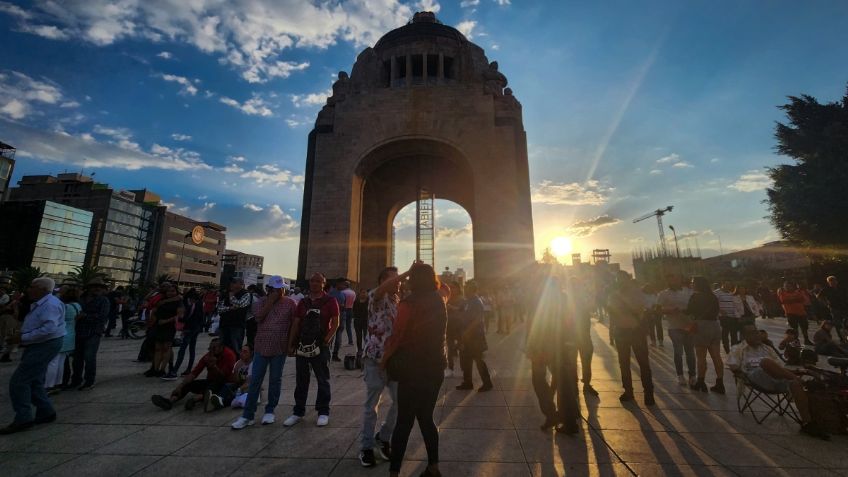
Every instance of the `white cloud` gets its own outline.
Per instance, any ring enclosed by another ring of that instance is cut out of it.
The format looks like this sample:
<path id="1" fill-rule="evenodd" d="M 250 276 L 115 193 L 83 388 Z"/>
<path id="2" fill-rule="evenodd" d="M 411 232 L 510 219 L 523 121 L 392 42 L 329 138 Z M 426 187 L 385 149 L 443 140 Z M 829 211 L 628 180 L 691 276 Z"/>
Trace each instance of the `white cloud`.
<path id="1" fill-rule="evenodd" d="M 710 158 L 710 163 L 716 163 L 720 162 L 720 159 L 716 157 L 715 157 L 711 159 Z"/>
<path id="2" fill-rule="evenodd" d="M 304 124 L 304 123 L 301 122 L 295 119 L 289 118 L 288 117 L 285 121 L 287 125 L 291 128 L 295 128 Z"/>
<path id="3" fill-rule="evenodd" d="M 264 117 L 268 117 L 273 115 L 273 111 L 269 107 L 269 106 L 263 99 L 256 95 L 243 103 L 239 103 L 238 101 L 228 97 L 223 96 L 218 100 L 222 103 L 239 110 L 248 115 L 256 115 Z"/>
<path id="4" fill-rule="evenodd" d="M 437 228 L 436 239 L 446 239 L 453 238 L 466 235 L 470 235 L 472 232 L 472 225 L 473 224 L 469 223 L 464 226 L 460 228 L 440 227 Z"/>
<path id="5" fill-rule="evenodd" d="M 501 6 L 509 5 L 511 4 L 511 0 L 494 0 L 495 2 L 496 3 Z"/>
<path id="6" fill-rule="evenodd" d="M 702 236 L 712 236 L 716 234 L 710 229 L 706 229 L 702 231 L 695 230 L 682 233 L 678 233 L 677 236 L 678 240 L 682 240 L 695 237 Z M 674 241 L 674 236 L 672 235 L 671 237 L 667 237 L 667 241 Z"/>
<path id="7" fill-rule="evenodd" d="M 250 171 L 245 172 L 240 175 L 241 178 L 252 179 L 258 186 L 271 185 L 277 186 L 301 184 L 304 180 L 304 176 L 296 175 L 290 171 L 279 169 L 277 166 L 265 164 L 257 167 Z"/>
<path id="8" fill-rule="evenodd" d="M 480 2 L 480 0 L 462 0 L 460 3 L 460 7 L 465 8 L 478 6 Z"/>
<path id="9" fill-rule="evenodd" d="M 765 172 L 755 170 L 750 170 L 743 174 L 732 184 L 727 187 L 742 192 L 754 192 L 763 190 L 772 185 L 772 181 Z"/>
<path id="10" fill-rule="evenodd" d="M 321 106 L 325 104 L 328 97 L 332 96 L 332 89 L 328 88 L 327 90 L 322 92 L 299 95 L 290 95 L 291 101 L 295 107 L 300 108 L 306 106 Z"/>
<path id="11" fill-rule="evenodd" d="M 178 133 L 173 133 L 172 135 L 171 133 L 171 138 L 176 141 L 188 141 L 192 140 L 192 136 Z"/>
<path id="12" fill-rule="evenodd" d="M 471 20 L 466 20 L 457 24 L 455 28 L 459 31 L 466 37 L 470 40 L 473 38 L 473 31 L 477 25 L 477 21 Z"/>
<path id="13" fill-rule="evenodd" d="M 264 208 L 260 206 L 250 203 L 246 203 L 245 205 L 244 203 L 244 208 L 250 210 L 254 212 L 259 212 L 263 210 L 264 210 Z"/>
<path id="14" fill-rule="evenodd" d="M 671 167 L 680 168 L 693 168 L 694 166 L 684 161 L 679 161 L 681 162 L 674 163 Z"/>
<path id="15" fill-rule="evenodd" d="M 659 164 L 675 163 L 679 161 L 680 161 L 680 155 L 675 153 L 671 154 L 663 157 L 655 161 Z"/>
<path id="16" fill-rule="evenodd" d="M 197 94 L 198 90 L 192 81 L 185 77 L 175 75 L 167 74 L 160 74 L 159 77 L 164 80 L 169 82 L 173 82 L 177 83 L 182 86 L 179 94 L 187 94 L 193 96 Z"/>
<path id="17" fill-rule="evenodd" d="M 246 158 L 243 156 L 231 156 L 230 155 L 229 160 L 240 163 L 242 162 L 246 162 Z"/>
<path id="18" fill-rule="evenodd" d="M 64 96 L 59 86 L 46 79 L 37 80 L 17 71 L 9 71 L 0 73 L 0 115 L 16 120 L 23 119 L 34 113 L 38 104 L 51 106 L 56 105 L 71 107 L 80 105 L 73 100 L 63 101 Z"/>
<path id="19" fill-rule="evenodd" d="M 168 60 L 174 58 L 173 54 L 167 51 L 163 51 L 154 56 L 164 59 Z"/>
<path id="20" fill-rule="evenodd" d="M 104 139 L 99 139 L 89 133 L 84 133 L 79 136 L 72 135 L 62 132 L 34 129 L 18 123 L 0 119 L 0 129 L 11 137 L 15 137 L 15 144 L 22 155 L 46 162 L 57 163 L 66 166 L 76 166 L 89 168 L 110 168 L 130 170 L 136 170 L 148 168 L 183 171 L 188 170 L 211 169 L 196 152 L 180 149 L 172 149 L 155 144 L 146 152 L 134 140 L 127 129 L 96 126 L 93 132 Z"/>
<path id="21" fill-rule="evenodd" d="M 654 175 L 661 175 L 662 173 L 662 171 L 658 169 L 654 169 L 650 171 L 649 174 Z"/>
<path id="22" fill-rule="evenodd" d="M 274 78 L 285 78 L 293 72 L 305 69 L 310 64 L 290 61 L 285 58 L 292 49 L 301 48 L 324 49 L 340 41 L 350 42 L 356 46 L 372 45 L 383 33 L 406 23 L 412 16 L 411 4 L 393 0 L 360 0 L 317 2 L 305 2 L 301 0 L 97 0 L 76 1 L 34 0 L 28 11 L 3 2 L 2 11 L 15 17 L 19 28 L 37 25 L 52 26 L 68 38 L 74 38 L 101 46 L 128 39 L 177 42 L 192 45 L 203 52 L 217 56 L 220 62 L 237 69 L 248 82 L 264 82 Z M 421 4 L 436 8 L 435 1 L 421 0 Z"/>
<path id="23" fill-rule="evenodd" d="M 620 223 L 620 219 L 607 215 L 603 215 L 587 220 L 579 221 L 574 223 L 568 227 L 568 233 L 573 237 L 588 237 L 595 233 L 598 229 Z"/>
<path id="24" fill-rule="evenodd" d="M 20 31 L 33 34 L 45 38 L 53 40 L 66 40 L 70 38 L 65 32 L 52 25 L 36 25 L 24 23 L 20 27 Z"/>
<path id="25" fill-rule="evenodd" d="M 420 11 L 427 11 L 435 13 L 439 12 L 441 7 L 437 0 L 419 0 L 416 5 L 416 8 Z"/>
<path id="26" fill-rule="evenodd" d="M 532 202 L 550 205 L 601 205 L 607 202 L 609 196 L 615 189 L 605 185 L 596 180 L 590 180 L 583 183 L 574 182 L 570 183 L 555 183 L 551 181 L 545 180 L 535 187 L 532 194 Z"/>

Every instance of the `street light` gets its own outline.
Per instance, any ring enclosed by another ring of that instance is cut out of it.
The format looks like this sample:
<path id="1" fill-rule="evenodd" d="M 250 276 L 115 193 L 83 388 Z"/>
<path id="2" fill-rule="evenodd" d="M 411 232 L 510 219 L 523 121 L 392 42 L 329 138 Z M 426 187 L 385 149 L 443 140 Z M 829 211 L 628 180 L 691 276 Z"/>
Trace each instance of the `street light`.
<path id="1" fill-rule="evenodd" d="M 680 259 L 680 253 L 678 241 L 675 229 L 672 225 L 669 225 L 669 227 L 673 233 L 675 243 L 677 258 Z"/>
<path id="2" fill-rule="evenodd" d="M 177 287 L 181 286 L 180 285 L 184 255 L 184 251 L 186 243 L 186 239 L 191 238 L 193 233 L 187 233 L 184 237 L 182 241 L 182 245 L 180 257 L 178 277 L 177 280 Z"/>

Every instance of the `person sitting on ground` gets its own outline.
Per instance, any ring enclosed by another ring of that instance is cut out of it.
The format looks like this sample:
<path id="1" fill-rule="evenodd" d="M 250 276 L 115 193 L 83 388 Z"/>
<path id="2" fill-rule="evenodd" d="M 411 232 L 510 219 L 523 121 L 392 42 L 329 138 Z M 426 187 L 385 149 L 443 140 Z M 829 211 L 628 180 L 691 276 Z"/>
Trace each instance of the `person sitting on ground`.
<path id="1" fill-rule="evenodd" d="M 797 375 L 782 366 L 777 355 L 771 347 L 763 345 L 760 334 L 754 326 L 747 325 L 743 327 L 744 340 L 732 348 L 727 358 L 727 364 L 734 373 L 744 374 L 748 381 L 767 392 L 778 393 L 791 393 L 801 418 L 802 423 L 801 432 L 811 436 L 829 440 L 829 434 L 812 421 L 809 406 L 809 402 L 801 381 Z"/>
<path id="2" fill-rule="evenodd" d="M 815 346 L 815 350 L 817 354 L 822 355 L 840 357 L 848 357 L 848 350 L 839 345 L 835 342 L 831 333 L 833 326 L 833 322 L 829 320 L 822 321 L 822 323 L 819 330 L 817 330 L 813 337 L 813 342 Z"/>
<path id="3" fill-rule="evenodd" d="M 228 387 L 232 390 L 234 397 L 230 405 L 233 408 L 244 408 L 248 393 L 249 386 L 251 381 L 254 352 L 252 348 L 248 345 L 244 345 L 241 350 L 239 360 L 234 364 L 233 373 L 234 383 L 228 383 Z"/>
<path id="4" fill-rule="evenodd" d="M 154 395 L 150 398 L 153 404 L 166 411 L 172 408 L 173 404 L 189 394 L 194 394 L 187 401 L 185 405 L 186 410 L 190 410 L 200 401 L 204 401 L 204 411 L 209 411 L 210 407 L 218 409 L 230 404 L 233 395 L 226 384 L 233 382 L 233 371 L 236 361 L 236 357 L 232 350 L 224 346 L 219 337 L 210 341 L 208 353 L 202 357 L 195 367 L 172 392 L 170 396 Z M 207 374 L 205 379 L 197 379 L 205 369 Z"/>
<path id="5" fill-rule="evenodd" d="M 787 363 L 792 364 L 800 364 L 802 347 L 797 330 L 790 328 L 785 331 L 784 337 L 777 347 L 781 350 Z"/>

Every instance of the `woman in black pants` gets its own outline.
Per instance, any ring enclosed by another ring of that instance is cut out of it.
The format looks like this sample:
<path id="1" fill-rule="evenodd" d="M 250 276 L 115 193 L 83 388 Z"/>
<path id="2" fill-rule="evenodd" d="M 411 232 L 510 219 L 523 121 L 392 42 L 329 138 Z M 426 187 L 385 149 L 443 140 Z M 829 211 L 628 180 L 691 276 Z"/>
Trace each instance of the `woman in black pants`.
<path id="1" fill-rule="evenodd" d="M 438 466 L 438 431 L 433 419 L 433 413 L 442 383 L 446 359 L 444 352 L 447 317 L 445 301 L 438 291 L 438 283 L 432 266 L 417 262 L 409 270 L 409 287 L 412 293 L 399 304 L 397 316 L 392 334 L 388 340 L 382 363 L 386 367 L 390 379 L 398 382 L 397 397 L 398 414 L 391 445 L 390 476 L 398 476 L 406 449 L 410 432 L 416 420 L 422 433 L 428 457 L 428 465 L 422 476 L 441 476 Z"/>

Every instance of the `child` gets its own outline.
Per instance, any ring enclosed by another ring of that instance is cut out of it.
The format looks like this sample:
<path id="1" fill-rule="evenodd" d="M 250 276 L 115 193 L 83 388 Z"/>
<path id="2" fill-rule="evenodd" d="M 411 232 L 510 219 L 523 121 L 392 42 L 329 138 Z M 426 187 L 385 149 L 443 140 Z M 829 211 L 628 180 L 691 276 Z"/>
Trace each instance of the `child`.
<path id="1" fill-rule="evenodd" d="M 231 408 L 243 408 L 247 398 L 249 385 L 252 372 L 253 350 L 249 345 L 244 345 L 241 350 L 240 355 L 240 359 L 234 364 L 233 372 L 236 382 L 232 384 L 233 388 L 234 397 L 231 403 Z"/>

